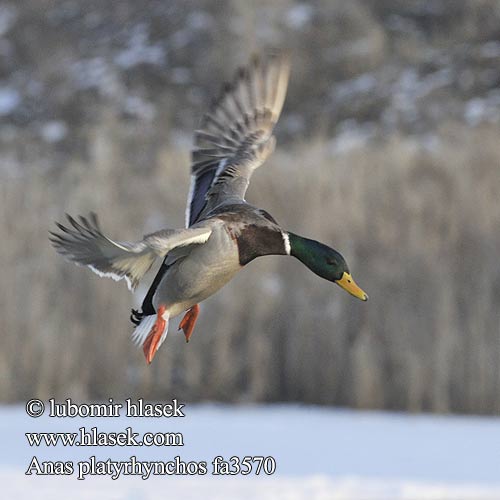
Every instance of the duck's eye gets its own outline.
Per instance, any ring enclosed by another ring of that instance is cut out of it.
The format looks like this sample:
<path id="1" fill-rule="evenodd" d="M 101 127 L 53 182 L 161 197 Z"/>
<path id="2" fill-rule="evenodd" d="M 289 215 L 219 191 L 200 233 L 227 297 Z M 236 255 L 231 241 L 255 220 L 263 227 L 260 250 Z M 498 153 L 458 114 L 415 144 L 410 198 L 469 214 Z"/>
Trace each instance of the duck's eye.
<path id="1" fill-rule="evenodd" d="M 337 265 L 337 261 L 333 259 L 329 258 L 327 258 L 327 264 L 332 265 Z"/>

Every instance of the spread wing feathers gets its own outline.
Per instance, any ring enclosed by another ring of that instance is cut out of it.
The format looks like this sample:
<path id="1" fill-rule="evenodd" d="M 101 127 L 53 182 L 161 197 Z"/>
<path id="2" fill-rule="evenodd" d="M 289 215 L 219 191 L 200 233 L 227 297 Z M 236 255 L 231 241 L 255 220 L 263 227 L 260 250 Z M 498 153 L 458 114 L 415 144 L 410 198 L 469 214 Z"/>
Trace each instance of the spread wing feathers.
<path id="1" fill-rule="evenodd" d="M 61 232 L 51 232 L 50 240 L 57 251 L 71 261 L 77 264 L 87 266 L 100 276 L 110 277 L 116 280 L 126 279 L 129 289 L 135 288 L 140 280 L 150 268 L 157 257 L 164 257 L 172 248 L 195 244 L 201 244 L 207 241 L 212 231 L 210 227 L 203 227 L 175 230 L 166 229 L 145 236 L 142 241 L 133 243 L 121 242 L 116 242 L 108 238 L 102 233 L 96 214 L 91 213 L 89 217 L 78 217 L 78 221 L 68 215 L 68 227 L 55 222 Z"/>
<path id="2" fill-rule="evenodd" d="M 242 202 L 253 171 L 264 162 L 274 149 L 275 141 L 272 132 L 281 112 L 285 98 L 289 75 L 289 57 L 283 53 L 262 58 L 254 57 L 248 67 L 239 69 L 232 83 L 226 85 L 220 96 L 204 116 L 199 129 L 195 135 L 195 144 L 192 152 L 191 185 L 186 214 L 186 225 L 190 226 L 199 220 L 202 212 L 206 213 L 221 203 L 229 201 Z"/>

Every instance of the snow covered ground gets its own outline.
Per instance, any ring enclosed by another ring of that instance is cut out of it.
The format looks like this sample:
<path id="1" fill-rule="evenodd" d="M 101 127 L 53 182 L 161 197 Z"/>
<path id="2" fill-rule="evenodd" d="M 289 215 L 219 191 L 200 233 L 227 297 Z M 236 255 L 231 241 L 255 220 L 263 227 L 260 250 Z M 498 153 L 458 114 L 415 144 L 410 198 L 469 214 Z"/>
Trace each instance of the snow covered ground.
<path id="1" fill-rule="evenodd" d="M 0 408 L 0 477 L 3 499 L 117 499 L 142 500 L 159 498 L 192 499 L 258 499 L 419 500 L 500 499 L 500 418 L 414 416 L 377 412 L 359 412 L 318 407 L 284 405 L 252 406 L 186 405 L 184 418 L 58 418 L 52 417 L 29 418 L 21 406 Z M 77 432 L 82 425 L 88 430 L 95 425 L 100 432 L 124 431 L 128 426 L 141 435 L 146 432 L 181 432 L 184 439 L 183 447 L 99 447 L 29 447 L 25 432 Z M 110 476 L 88 476 L 83 480 L 77 480 L 77 463 L 94 455 L 97 460 L 128 461 L 132 455 L 143 461 L 171 461 L 177 455 L 184 461 L 207 461 L 207 476 L 151 476 L 146 480 L 130 475 L 113 480 Z M 212 476 L 211 461 L 219 455 L 227 459 L 233 456 L 273 456 L 277 465 L 274 475 Z M 42 461 L 73 461 L 76 473 L 69 476 L 50 476 L 24 475 L 34 455 Z"/>

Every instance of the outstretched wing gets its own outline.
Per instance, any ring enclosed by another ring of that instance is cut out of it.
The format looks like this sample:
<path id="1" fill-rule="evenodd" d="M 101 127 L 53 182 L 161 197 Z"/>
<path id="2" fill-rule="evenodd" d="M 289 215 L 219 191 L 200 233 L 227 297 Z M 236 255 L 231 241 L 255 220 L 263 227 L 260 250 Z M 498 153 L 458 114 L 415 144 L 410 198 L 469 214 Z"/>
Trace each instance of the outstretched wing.
<path id="1" fill-rule="evenodd" d="M 242 203 L 253 171 L 262 164 L 274 149 L 275 139 L 272 133 L 283 106 L 289 77 L 289 59 L 284 53 L 261 58 L 255 57 L 248 67 L 240 69 L 232 83 L 226 85 L 220 97 L 203 117 L 200 128 L 195 135 L 195 144 L 192 153 L 191 184 L 186 213 L 186 227 L 191 226 L 204 215 L 222 203 Z"/>
<path id="2" fill-rule="evenodd" d="M 129 289 L 135 288 L 140 280 L 150 268 L 157 257 L 164 257 L 172 248 L 194 244 L 201 244 L 207 241 L 212 231 L 210 227 L 200 227 L 188 229 L 172 230 L 162 230 L 145 236 L 141 241 L 133 243 L 121 242 L 116 242 L 106 237 L 101 231 L 96 214 L 91 213 L 88 219 L 80 216 L 78 221 L 67 215 L 71 228 L 55 222 L 60 232 L 51 232 L 50 240 L 58 253 L 77 264 L 87 266 L 100 276 L 110 277 L 116 280 L 126 279 Z"/>

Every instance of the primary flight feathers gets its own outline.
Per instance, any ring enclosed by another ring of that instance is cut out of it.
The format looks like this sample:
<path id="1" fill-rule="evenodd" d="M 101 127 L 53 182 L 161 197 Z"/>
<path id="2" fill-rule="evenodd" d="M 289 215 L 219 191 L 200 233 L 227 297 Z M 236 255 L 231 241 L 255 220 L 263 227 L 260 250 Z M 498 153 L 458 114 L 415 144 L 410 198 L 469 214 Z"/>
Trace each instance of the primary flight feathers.
<path id="1" fill-rule="evenodd" d="M 78 221 L 67 214 L 67 218 L 72 228 L 56 223 L 61 233 L 50 232 L 51 236 L 50 240 L 58 252 L 70 260 L 78 264 L 87 266 L 99 275 L 109 277 L 118 280 L 125 278 L 130 289 L 135 288 L 140 280 L 151 267 L 157 257 L 163 257 L 173 248 L 187 245 L 204 243 L 211 234 L 211 228 L 171 229 L 165 229 L 145 236 L 140 242 L 115 242 L 102 234 L 96 213 L 91 213 L 89 218 L 79 216 Z"/>
<path id="2" fill-rule="evenodd" d="M 286 94 L 290 70 L 290 63 L 287 55 L 277 54 L 262 58 L 254 57 L 249 66 L 238 71 L 232 83 L 226 85 L 219 97 L 202 119 L 199 130 L 195 132 L 195 144 L 192 152 L 191 185 L 186 214 L 186 226 L 190 226 L 200 219 L 201 213 L 207 213 L 232 197 L 236 203 L 242 201 L 254 170 L 261 165 L 274 149 L 275 142 L 272 132 L 281 112 Z"/>

